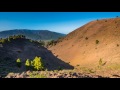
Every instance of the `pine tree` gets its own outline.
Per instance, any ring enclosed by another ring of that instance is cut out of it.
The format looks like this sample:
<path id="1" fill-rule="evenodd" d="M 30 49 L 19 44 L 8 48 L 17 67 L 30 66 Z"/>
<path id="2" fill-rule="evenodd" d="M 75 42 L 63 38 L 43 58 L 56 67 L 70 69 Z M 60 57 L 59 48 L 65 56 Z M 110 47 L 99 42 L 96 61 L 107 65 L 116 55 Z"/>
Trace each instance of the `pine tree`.
<path id="1" fill-rule="evenodd" d="M 43 63 L 41 57 L 37 57 L 37 55 L 33 61 L 34 67 L 34 69 L 39 70 L 43 70 L 44 68 Z"/>
<path id="2" fill-rule="evenodd" d="M 34 62 L 32 60 L 31 62 L 31 66 L 34 66 Z"/>
<path id="3" fill-rule="evenodd" d="M 18 67 L 20 68 L 21 66 L 21 61 L 19 57 L 16 61 Z"/>
<path id="4" fill-rule="evenodd" d="M 29 59 L 27 59 L 25 65 L 27 70 L 28 69 L 30 68 L 30 63 Z"/>

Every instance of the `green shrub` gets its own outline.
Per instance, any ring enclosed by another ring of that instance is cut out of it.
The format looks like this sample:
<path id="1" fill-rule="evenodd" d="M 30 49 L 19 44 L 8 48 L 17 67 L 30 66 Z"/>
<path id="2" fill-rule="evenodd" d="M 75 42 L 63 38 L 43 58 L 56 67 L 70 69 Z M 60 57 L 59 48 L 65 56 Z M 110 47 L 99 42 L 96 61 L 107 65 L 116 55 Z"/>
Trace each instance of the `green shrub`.
<path id="1" fill-rule="evenodd" d="M 19 57 L 16 61 L 18 67 L 20 68 L 21 66 L 21 61 Z"/>
<path id="2" fill-rule="evenodd" d="M 96 44 L 100 43 L 98 42 L 100 41 L 96 40 Z"/>
<path id="3" fill-rule="evenodd" d="M 44 65 L 41 57 L 37 57 L 37 56 L 33 59 L 35 60 L 30 61 L 28 58 L 25 63 L 25 65 L 27 70 L 30 69 L 35 70 L 39 71 L 37 70 L 44 70 Z"/>
<path id="4" fill-rule="evenodd" d="M 19 39 L 24 38 L 26 37 L 23 35 L 16 35 L 12 36 L 8 36 L 10 37 L 3 39 L 4 38 L 0 38 L 0 43 L 3 43 L 10 42 L 15 39 Z"/>
<path id="5" fill-rule="evenodd" d="M 48 42 L 47 45 L 48 46 L 52 46 L 56 45 L 58 41 L 52 40 Z"/>
<path id="6" fill-rule="evenodd" d="M 58 66 L 58 70 L 62 70 L 62 67 Z"/>
<path id="7" fill-rule="evenodd" d="M 41 57 L 37 57 L 37 55 L 33 61 L 34 69 L 37 70 L 43 70 L 44 68 L 43 61 L 42 63 L 42 58 Z"/>
<path id="8" fill-rule="evenodd" d="M 31 66 L 34 66 L 34 62 L 32 61 L 30 62 Z"/>
<path id="9" fill-rule="evenodd" d="M 26 68 L 26 69 L 30 69 L 30 63 L 29 59 L 27 59 L 25 64 Z"/>
<path id="10" fill-rule="evenodd" d="M 98 68 L 100 68 L 106 64 L 108 62 L 103 62 L 103 61 L 100 57 L 99 64 Z"/>
<path id="11" fill-rule="evenodd" d="M 26 66 L 30 66 L 30 62 L 29 59 L 27 59 L 25 64 Z"/>
<path id="12" fill-rule="evenodd" d="M 39 42 L 40 46 L 45 46 L 45 42 L 40 40 Z"/>
<path id="13" fill-rule="evenodd" d="M 0 39 L 0 42 L 4 44 L 5 43 L 7 42 L 7 39 Z"/>
<path id="14" fill-rule="evenodd" d="M 100 57 L 99 64 L 101 67 L 103 62 L 101 58 Z"/>
<path id="15" fill-rule="evenodd" d="M 95 73 L 96 71 L 92 69 L 88 69 L 88 72 L 91 73 Z"/>

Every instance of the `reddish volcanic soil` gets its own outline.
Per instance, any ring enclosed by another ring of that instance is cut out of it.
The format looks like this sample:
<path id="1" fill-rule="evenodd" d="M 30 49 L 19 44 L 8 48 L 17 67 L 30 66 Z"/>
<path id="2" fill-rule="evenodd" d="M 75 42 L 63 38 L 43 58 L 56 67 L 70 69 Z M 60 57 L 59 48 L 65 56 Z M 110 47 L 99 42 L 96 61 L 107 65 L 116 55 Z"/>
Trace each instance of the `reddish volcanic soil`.
<path id="1" fill-rule="evenodd" d="M 63 60 L 63 61 L 68 63 L 68 61 L 71 65 L 75 66 L 77 65 L 89 67 L 95 67 L 99 65 L 100 58 L 101 60 L 102 58 L 102 63 L 105 63 L 106 66 L 112 65 L 113 66 L 119 65 L 120 63 L 120 18 L 113 18 L 111 19 L 105 19 L 92 21 L 81 27 L 68 34 L 67 36 L 63 38 L 61 42 L 57 43 L 55 46 L 49 47 L 49 50 L 51 50 L 53 54 L 57 55 L 59 59 Z M 97 45 L 96 39 L 97 40 L 99 41 Z"/>

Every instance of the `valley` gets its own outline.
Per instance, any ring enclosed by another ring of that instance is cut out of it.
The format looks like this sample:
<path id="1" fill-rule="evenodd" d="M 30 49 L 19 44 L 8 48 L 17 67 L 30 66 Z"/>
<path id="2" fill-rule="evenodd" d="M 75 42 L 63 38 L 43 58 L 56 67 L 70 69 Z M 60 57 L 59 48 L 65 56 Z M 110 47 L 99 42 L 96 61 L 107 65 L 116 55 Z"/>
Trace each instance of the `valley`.
<path id="1" fill-rule="evenodd" d="M 13 30 L 0 32 L 0 38 L 1 36 L 0 43 L 0 74 L 1 78 L 119 78 L 120 76 L 120 18 L 116 17 L 116 18 L 103 19 L 97 20 L 92 21 L 74 30 L 68 34 L 67 35 L 53 32 L 45 31 L 41 31 L 17 30 Z M 36 57 L 41 57 L 44 63 L 44 70 L 27 70 L 25 66 L 25 63 L 27 59 L 32 60 Z M 20 68 L 16 66 L 16 61 L 19 57 L 20 58 L 22 65 Z M 40 40 L 45 41 L 47 45 L 45 45 L 41 44 Z"/>

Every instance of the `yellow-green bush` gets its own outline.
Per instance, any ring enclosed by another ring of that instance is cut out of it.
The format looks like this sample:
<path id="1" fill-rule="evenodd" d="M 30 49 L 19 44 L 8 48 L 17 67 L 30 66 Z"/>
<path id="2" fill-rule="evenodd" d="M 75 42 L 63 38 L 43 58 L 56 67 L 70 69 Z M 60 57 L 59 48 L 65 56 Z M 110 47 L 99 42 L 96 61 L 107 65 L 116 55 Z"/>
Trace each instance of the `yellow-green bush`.
<path id="1" fill-rule="evenodd" d="M 99 42 L 99 40 L 96 40 L 96 44 L 100 43 Z"/>
<path id="2" fill-rule="evenodd" d="M 7 39 L 0 39 L 0 42 L 3 43 L 7 42 Z"/>
<path id="3" fill-rule="evenodd" d="M 30 63 L 29 59 L 27 59 L 25 65 L 27 70 L 28 69 L 30 68 Z"/>
<path id="4" fill-rule="evenodd" d="M 42 58 L 41 57 L 37 57 L 37 55 L 33 61 L 34 69 L 39 70 L 43 70 L 44 68 L 43 61 L 42 63 Z"/>
<path id="5" fill-rule="evenodd" d="M 30 64 L 32 65 L 30 66 L 34 66 L 34 64 L 32 60 Z"/>
<path id="6" fill-rule="evenodd" d="M 21 61 L 19 57 L 16 61 L 18 67 L 20 68 L 21 66 Z"/>
<path id="7" fill-rule="evenodd" d="M 33 61 L 29 61 L 29 59 L 27 59 L 25 65 L 27 69 L 30 69 L 31 68 L 35 70 L 44 70 L 44 65 L 41 57 L 38 57 L 36 56 Z"/>
<path id="8" fill-rule="evenodd" d="M 30 62 L 29 59 L 27 59 L 25 65 L 26 66 L 30 66 Z"/>

